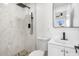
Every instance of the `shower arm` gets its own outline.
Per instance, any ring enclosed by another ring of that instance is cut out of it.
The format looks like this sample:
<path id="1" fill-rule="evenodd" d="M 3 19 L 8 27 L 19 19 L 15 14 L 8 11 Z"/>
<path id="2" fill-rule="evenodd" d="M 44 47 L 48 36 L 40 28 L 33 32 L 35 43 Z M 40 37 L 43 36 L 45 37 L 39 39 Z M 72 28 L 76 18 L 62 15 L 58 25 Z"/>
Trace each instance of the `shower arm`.
<path id="1" fill-rule="evenodd" d="M 29 33 L 33 34 L 33 13 L 31 11 L 31 32 Z"/>

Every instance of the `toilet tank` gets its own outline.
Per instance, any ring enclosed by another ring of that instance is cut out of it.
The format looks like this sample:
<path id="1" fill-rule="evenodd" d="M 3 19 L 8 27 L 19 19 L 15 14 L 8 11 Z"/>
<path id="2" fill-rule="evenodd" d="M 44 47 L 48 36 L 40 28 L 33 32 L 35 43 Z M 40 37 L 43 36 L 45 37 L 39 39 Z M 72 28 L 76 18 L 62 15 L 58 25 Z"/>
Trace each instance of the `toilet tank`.
<path id="1" fill-rule="evenodd" d="M 36 46 L 37 50 L 42 50 L 47 51 L 48 49 L 48 41 L 51 39 L 43 37 L 39 37 L 37 38 L 37 42 Z"/>

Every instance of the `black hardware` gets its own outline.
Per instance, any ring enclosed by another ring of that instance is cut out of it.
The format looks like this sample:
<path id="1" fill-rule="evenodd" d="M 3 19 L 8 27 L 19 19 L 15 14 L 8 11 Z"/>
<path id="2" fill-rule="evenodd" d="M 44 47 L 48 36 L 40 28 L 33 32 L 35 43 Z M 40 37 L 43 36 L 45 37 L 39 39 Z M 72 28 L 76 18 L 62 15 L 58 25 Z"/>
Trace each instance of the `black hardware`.
<path id="1" fill-rule="evenodd" d="M 65 32 L 63 32 L 63 38 L 60 40 L 67 40 L 66 37 Z"/>
<path id="2" fill-rule="evenodd" d="M 28 28 L 31 28 L 31 24 L 28 24 Z"/>
<path id="3" fill-rule="evenodd" d="M 76 52 L 77 54 L 77 50 L 79 49 L 79 46 L 74 46 Z"/>
<path id="4" fill-rule="evenodd" d="M 33 34 L 33 20 L 34 16 L 33 18 L 33 13 L 31 11 L 31 34 Z"/>
<path id="5" fill-rule="evenodd" d="M 31 19 L 33 19 L 33 13 L 31 11 Z"/>

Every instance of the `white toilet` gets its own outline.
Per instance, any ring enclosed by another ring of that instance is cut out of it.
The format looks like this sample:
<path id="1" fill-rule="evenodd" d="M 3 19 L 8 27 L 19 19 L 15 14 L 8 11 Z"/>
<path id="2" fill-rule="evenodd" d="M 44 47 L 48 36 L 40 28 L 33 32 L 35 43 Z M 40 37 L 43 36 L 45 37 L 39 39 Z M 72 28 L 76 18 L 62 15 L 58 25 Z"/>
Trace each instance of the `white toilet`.
<path id="1" fill-rule="evenodd" d="M 48 49 L 48 41 L 51 39 L 45 38 L 40 38 L 40 37 L 37 39 L 36 50 L 30 53 L 29 56 L 43 56 L 48 55 L 46 53 Z"/>
<path id="2" fill-rule="evenodd" d="M 28 55 L 31 56 L 44 56 L 44 51 L 40 50 L 36 50 L 32 52 Z"/>

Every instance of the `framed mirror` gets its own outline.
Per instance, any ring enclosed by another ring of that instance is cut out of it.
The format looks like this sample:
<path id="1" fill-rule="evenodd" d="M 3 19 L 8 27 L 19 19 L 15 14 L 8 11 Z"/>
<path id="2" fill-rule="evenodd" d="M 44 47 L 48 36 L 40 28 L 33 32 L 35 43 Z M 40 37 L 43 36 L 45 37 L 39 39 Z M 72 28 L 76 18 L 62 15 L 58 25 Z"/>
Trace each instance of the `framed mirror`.
<path id="1" fill-rule="evenodd" d="M 56 28 L 79 28 L 79 16 L 78 15 L 79 15 L 79 9 L 78 6 L 79 4 L 75 4 L 75 3 L 55 3 L 53 4 L 53 15 L 54 17 L 53 17 L 53 25 L 54 25 L 54 27 L 56 27 Z M 78 16 L 78 17 L 77 17 Z"/>

